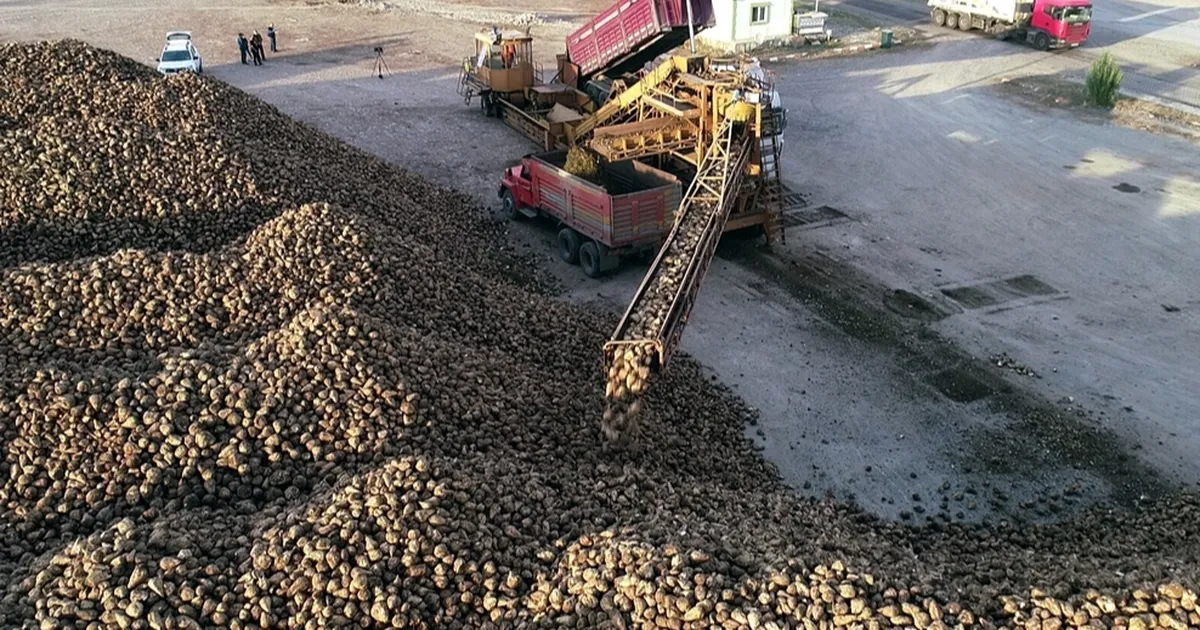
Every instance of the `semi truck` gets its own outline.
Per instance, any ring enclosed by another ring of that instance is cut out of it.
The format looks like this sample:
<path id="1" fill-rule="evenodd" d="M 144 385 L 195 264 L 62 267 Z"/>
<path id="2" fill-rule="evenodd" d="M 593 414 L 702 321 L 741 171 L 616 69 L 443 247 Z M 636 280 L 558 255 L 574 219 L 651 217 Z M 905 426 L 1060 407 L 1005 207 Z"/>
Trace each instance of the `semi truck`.
<path id="1" fill-rule="evenodd" d="M 1085 42 L 1089 36 L 1092 7 L 1091 0 L 928 0 L 932 19 L 935 24 L 965 31 L 978 30 L 1008 38 L 1018 39 L 1040 50 L 1075 47 Z"/>
<path id="2" fill-rule="evenodd" d="M 597 278 L 618 267 L 623 257 L 656 251 L 671 226 L 682 195 L 681 181 L 675 176 L 637 160 L 601 164 L 600 184 L 591 182 L 565 171 L 567 150 L 560 150 L 538 155 L 527 155 L 516 165 L 505 169 L 498 193 L 503 213 L 508 219 L 546 217 L 558 223 L 557 246 L 560 257 L 567 263 L 578 264 L 588 277 Z"/>

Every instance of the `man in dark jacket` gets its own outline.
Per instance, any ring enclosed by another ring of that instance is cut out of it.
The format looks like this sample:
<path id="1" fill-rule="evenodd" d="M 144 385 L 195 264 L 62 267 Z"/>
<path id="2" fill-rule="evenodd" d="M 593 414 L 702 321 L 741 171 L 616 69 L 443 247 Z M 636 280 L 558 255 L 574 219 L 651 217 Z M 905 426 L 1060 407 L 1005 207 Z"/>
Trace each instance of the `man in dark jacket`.
<path id="1" fill-rule="evenodd" d="M 239 33 L 237 39 L 237 43 L 241 58 L 241 62 L 243 65 L 247 64 L 247 55 L 249 47 L 249 42 L 244 35 L 244 33 Z"/>
<path id="2" fill-rule="evenodd" d="M 251 54 L 255 65 L 262 65 L 263 61 L 263 52 L 262 37 L 256 29 L 250 39 Z"/>
<path id="3" fill-rule="evenodd" d="M 276 32 L 274 28 L 273 24 L 269 24 L 267 31 L 267 36 L 269 40 L 270 49 L 273 54 L 277 52 Z"/>

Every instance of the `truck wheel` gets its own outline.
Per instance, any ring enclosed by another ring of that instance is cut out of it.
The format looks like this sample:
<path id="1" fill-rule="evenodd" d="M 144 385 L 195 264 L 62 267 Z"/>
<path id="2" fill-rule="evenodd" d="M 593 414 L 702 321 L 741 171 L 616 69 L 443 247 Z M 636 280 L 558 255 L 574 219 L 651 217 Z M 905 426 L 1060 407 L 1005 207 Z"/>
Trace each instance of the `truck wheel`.
<path id="1" fill-rule="evenodd" d="M 517 210 L 516 202 L 511 191 L 506 189 L 502 192 L 501 200 L 500 217 L 506 221 L 512 221 L 517 219 L 520 214 Z"/>
<path id="2" fill-rule="evenodd" d="M 573 265 L 579 263 L 580 245 L 580 236 L 576 231 L 570 228 L 564 228 L 559 233 L 557 238 L 560 256 L 563 261 Z"/>
<path id="3" fill-rule="evenodd" d="M 954 13 L 948 13 L 946 17 L 945 24 L 946 28 L 954 29 L 958 27 L 958 14 Z"/>
<path id="4" fill-rule="evenodd" d="M 1050 45 L 1050 39 L 1044 32 L 1038 32 L 1033 39 L 1033 44 L 1034 48 L 1040 51 L 1048 50 Z"/>
<path id="5" fill-rule="evenodd" d="M 586 275 L 591 278 L 598 278 L 603 274 L 602 269 L 599 250 L 595 242 L 589 241 L 580 246 L 578 253 L 580 266 Z"/>
<path id="6" fill-rule="evenodd" d="M 947 19 L 947 15 L 945 11 L 941 9 L 934 9 L 932 15 L 933 21 L 938 27 L 945 26 Z"/>
<path id="7" fill-rule="evenodd" d="M 960 30 L 964 31 L 968 31 L 972 30 L 972 16 L 969 14 L 961 14 L 958 19 L 958 23 Z"/>

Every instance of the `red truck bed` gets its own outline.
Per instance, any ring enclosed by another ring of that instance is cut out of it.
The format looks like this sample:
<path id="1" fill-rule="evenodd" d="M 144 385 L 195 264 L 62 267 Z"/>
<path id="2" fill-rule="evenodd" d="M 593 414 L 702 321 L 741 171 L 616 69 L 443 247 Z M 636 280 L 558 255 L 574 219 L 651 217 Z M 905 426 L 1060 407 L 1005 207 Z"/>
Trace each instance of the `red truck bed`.
<path id="1" fill-rule="evenodd" d="M 687 0 L 619 0 L 579 29 L 569 35 L 566 43 L 569 60 L 578 66 L 580 75 L 586 77 L 632 60 L 635 67 L 688 41 Z M 698 32 L 711 23 L 713 16 L 712 0 L 691 0 L 693 28 Z M 626 73 L 637 68 L 622 68 Z"/>
<path id="2" fill-rule="evenodd" d="M 530 205 L 535 205 L 585 236 L 613 249 L 657 245 L 671 225 L 682 194 L 681 184 L 675 176 L 637 161 L 629 161 L 604 165 L 608 190 L 569 173 L 562 168 L 566 160 L 566 150 L 526 157 L 523 161 L 530 183 Z"/>

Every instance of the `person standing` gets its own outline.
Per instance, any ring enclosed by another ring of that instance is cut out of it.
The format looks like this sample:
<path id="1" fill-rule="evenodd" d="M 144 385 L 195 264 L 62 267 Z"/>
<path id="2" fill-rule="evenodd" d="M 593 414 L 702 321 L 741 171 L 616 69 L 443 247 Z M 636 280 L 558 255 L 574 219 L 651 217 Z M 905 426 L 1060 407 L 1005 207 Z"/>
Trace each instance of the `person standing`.
<path id="1" fill-rule="evenodd" d="M 262 65 L 263 61 L 263 51 L 262 38 L 260 34 L 257 30 L 254 30 L 250 39 L 250 45 L 252 57 L 253 57 L 254 65 Z"/>
<path id="2" fill-rule="evenodd" d="M 247 55 L 249 47 L 249 43 L 243 33 L 238 33 L 237 42 L 241 60 L 241 64 L 246 65 L 247 63 Z"/>
<path id="3" fill-rule="evenodd" d="M 277 35 L 272 22 L 268 27 L 267 32 L 267 36 L 269 40 L 270 49 L 272 53 L 277 53 L 277 40 L 276 42 Z"/>

